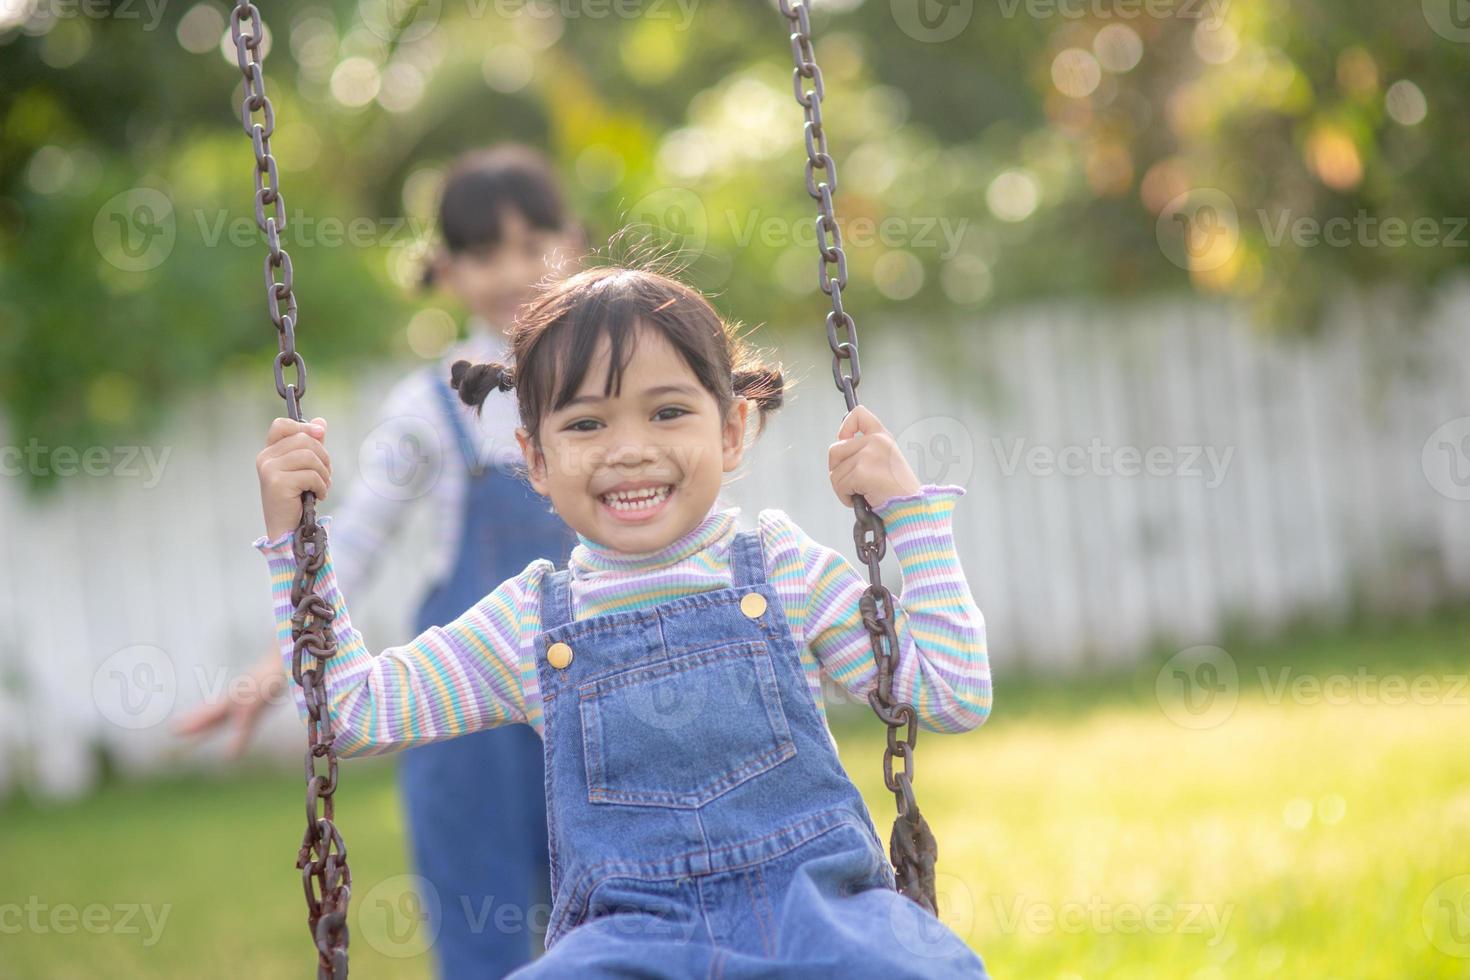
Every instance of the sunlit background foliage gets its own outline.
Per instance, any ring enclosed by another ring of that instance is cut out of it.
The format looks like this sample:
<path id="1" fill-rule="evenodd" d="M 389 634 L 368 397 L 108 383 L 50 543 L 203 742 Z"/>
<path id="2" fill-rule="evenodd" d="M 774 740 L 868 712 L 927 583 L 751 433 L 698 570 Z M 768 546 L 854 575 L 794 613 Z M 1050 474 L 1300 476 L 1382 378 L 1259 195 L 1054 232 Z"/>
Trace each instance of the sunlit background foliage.
<path id="1" fill-rule="evenodd" d="M 837 206 L 850 242 L 850 305 L 860 316 L 902 308 L 949 332 L 982 327 L 987 310 L 1038 298 L 1192 289 L 1249 303 L 1270 330 L 1314 330 L 1323 301 L 1347 282 L 1388 281 L 1416 297 L 1466 259 L 1467 248 L 1302 247 L 1272 230 L 1297 217 L 1448 218 L 1467 213 L 1464 175 L 1469 48 L 1425 6 L 1348 0 L 997 0 L 976 4 L 962 31 L 941 41 L 921 36 L 888 1 L 817 3 L 818 54 L 828 90 L 826 120 L 841 182 Z M 269 32 L 266 66 L 301 306 L 301 344 L 314 368 L 353 364 L 392 351 L 432 356 L 457 329 L 462 313 L 411 292 L 432 234 L 432 201 L 444 164 L 461 150 L 498 139 L 526 140 L 554 154 L 603 257 L 624 258 L 642 232 L 673 232 L 691 280 L 716 292 L 729 315 L 781 329 L 820 330 L 815 261 L 785 23 L 770 2 L 573 5 L 546 0 L 413 3 L 364 0 L 262 5 Z M 225 3 L 0 0 L 0 386 L 16 430 L 93 443 L 154 426 L 178 392 L 240 369 L 266 374 L 273 344 L 259 271 L 265 244 L 251 222 L 251 150 L 237 121 L 240 86 Z M 177 240 L 165 263 L 129 272 L 109 258 L 108 201 L 134 188 L 158 189 L 172 206 Z M 1202 190 L 1224 194 L 1239 229 L 1226 258 L 1210 239 L 1178 260 L 1162 245 L 1174 210 Z M 348 241 L 352 220 L 370 219 L 367 233 Z M 629 8 L 641 16 L 594 16 L 589 11 Z M 901 221 L 902 234 L 883 235 L 884 219 Z"/>

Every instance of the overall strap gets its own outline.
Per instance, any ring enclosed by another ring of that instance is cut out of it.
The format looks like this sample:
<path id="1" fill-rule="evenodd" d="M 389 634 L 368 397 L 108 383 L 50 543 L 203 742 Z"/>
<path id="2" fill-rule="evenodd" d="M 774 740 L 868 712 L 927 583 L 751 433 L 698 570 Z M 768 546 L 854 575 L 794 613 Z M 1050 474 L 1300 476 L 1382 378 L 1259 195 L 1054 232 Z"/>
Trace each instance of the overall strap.
<path id="1" fill-rule="evenodd" d="M 541 631 L 548 631 L 570 623 L 572 619 L 572 613 L 569 570 L 564 569 L 547 573 L 543 579 L 541 593 Z"/>
<path id="2" fill-rule="evenodd" d="M 456 392 L 452 389 L 446 376 L 436 368 L 430 370 L 434 388 L 456 438 L 462 457 L 471 475 L 478 476 L 484 469 L 466 423 L 466 412 L 468 407 L 460 400 Z"/>
<path id="3" fill-rule="evenodd" d="M 766 572 L 760 538 L 759 530 L 749 530 L 736 533 L 733 539 L 730 562 L 733 576 L 733 586 L 739 588 L 764 584 L 766 580 Z"/>

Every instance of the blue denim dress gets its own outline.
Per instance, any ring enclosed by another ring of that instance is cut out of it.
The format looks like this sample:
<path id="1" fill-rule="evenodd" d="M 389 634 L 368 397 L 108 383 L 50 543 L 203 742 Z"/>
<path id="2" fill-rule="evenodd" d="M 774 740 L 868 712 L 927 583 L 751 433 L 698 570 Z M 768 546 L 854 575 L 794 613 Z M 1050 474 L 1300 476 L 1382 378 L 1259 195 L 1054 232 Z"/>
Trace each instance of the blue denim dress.
<path id="1" fill-rule="evenodd" d="M 843 769 L 810 692 L 777 592 L 767 583 L 758 532 L 734 536 L 731 587 L 674 599 L 649 608 L 573 620 L 567 571 L 548 574 L 542 594 L 542 634 L 537 641 L 537 667 L 544 706 L 545 787 L 554 901 L 545 955 L 512 975 L 517 980 L 551 978 L 986 977 L 980 958 L 936 918 L 893 890 L 894 876 L 863 800 Z"/>
<path id="2" fill-rule="evenodd" d="M 544 920 L 549 897 L 543 762 L 541 740 L 528 725 L 509 725 L 404 750 L 397 768 L 416 870 L 435 889 L 437 900 L 424 903 L 438 921 L 428 922 L 439 977 L 448 980 L 502 976 L 531 960 L 541 945 L 532 925 Z M 434 385 L 470 469 L 456 555 L 451 571 L 427 594 L 416 616 L 415 632 L 449 623 L 536 558 L 548 558 L 563 566 L 576 536 L 519 474 L 480 464 L 466 425 L 467 408 L 441 378 Z M 513 918 L 496 917 L 505 906 L 517 910 Z"/>

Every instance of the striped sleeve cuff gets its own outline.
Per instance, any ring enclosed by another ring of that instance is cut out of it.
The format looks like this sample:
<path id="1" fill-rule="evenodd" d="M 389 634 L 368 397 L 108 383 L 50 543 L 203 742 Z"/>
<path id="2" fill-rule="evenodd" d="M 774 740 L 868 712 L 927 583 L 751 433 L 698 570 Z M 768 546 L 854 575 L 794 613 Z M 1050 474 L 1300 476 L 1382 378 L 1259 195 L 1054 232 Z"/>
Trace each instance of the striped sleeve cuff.
<path id="1" fill-rule="evenodd" d="M 255 549 L 265 556 L 268 563 L 277 640 L 281 650 L 283 669 L 290 678 L 293 655 L 292 620 L 294 610 L 290 593 L 298 570 L 294 547 L 296 529 L 294 528 L 273 539 L 262 536 L 253 542 Z M 371 657 L 352 644 L 352 632 L 344 614 L 344 604 L 336 581 L 329 546 L 328 557 L 317 574 L 315 585 L 317 593 L 331 605 L 337 613 L 332 627 L 338 643 L 338 655 L 332 658 L 330 669 L 334 678 L 346 677 L 361 669 L 363 662 Z M 301 718 L 305 720 L 307 712 L 303 692 L 293 679 L 290 687 Z M 330 543 L 331 516 L 324 516 L 319 521 Z"/>
<path id="2" fill-rule="evenodd" d="M 294 567 L 295 563 L 294 544 L 296 528 L 292 528 L 273 539 L 263 535 L 253 541 L 251 545 L 273 563 L 276 558 L 284 558 Z M 333 519 L 332 515 L 323 515 L 318 522 L 327 534 L 330 542 L 330 530 Z"/>
<path id="3" fill-rule="evenodd" d="M 965 492 L 959 485 L 939 485 L 925 484 L 916 493 L 892 497 L 873 511 L 883 519 L 888 542 L 901 562 L 914 553 L 933 546 L 936 540 L 948 540 L 953 534 L 952 522 L 956 503 Z"/>

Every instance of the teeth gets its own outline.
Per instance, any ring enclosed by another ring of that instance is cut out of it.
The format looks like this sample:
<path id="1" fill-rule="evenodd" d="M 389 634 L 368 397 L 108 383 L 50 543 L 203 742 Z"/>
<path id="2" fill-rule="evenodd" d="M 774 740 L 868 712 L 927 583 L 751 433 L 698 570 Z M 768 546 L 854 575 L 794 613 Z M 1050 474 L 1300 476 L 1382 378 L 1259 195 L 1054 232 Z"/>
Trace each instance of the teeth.
<path id="1" fill-rule="evenodd" d="M 601 499 L 615 510 L 624 511 L 633 511 L 650 508 L 659 504 L 667 497 L 673 487 L 667 485 L 630 491 L 617 491 L 602 495 Z"/>

